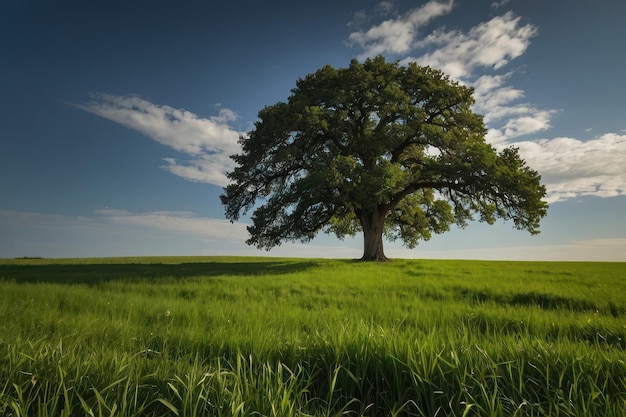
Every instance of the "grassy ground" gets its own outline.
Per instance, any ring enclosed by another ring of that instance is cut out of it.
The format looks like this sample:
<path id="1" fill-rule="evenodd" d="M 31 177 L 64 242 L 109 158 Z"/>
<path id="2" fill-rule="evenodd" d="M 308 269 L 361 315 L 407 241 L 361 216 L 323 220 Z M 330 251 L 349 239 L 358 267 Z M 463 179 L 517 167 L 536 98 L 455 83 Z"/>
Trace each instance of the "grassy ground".
<path id="1" fill-rule="evenodd" d="M 0 260 L 0 416 L 62 416 L 95 415 L 118 416 L 297 416 L 382 415 L 451 416 L 626 416 L 626 264 L 402 260 L 381 264 L 337 260 L 258 258 L 136 258 L 60 260 Z"/>

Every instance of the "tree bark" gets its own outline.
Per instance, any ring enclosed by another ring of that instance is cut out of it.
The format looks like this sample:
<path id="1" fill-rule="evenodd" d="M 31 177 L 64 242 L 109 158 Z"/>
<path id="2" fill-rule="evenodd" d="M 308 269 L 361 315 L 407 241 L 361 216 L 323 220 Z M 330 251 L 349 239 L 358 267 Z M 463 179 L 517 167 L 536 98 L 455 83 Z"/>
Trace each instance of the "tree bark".
<path id="1" fill-rule="evenodd" d="M 377 208 L 369 212 L 362 213 L 359 217 L 363 232 L 364 242 L 364 251 L 361 260 L 364 261 L 374 261 L 385 262 L 390 260 L 385 256 L 383 246 L 383 233 L 385 217 L 385 213 L 378 208 Z"/>

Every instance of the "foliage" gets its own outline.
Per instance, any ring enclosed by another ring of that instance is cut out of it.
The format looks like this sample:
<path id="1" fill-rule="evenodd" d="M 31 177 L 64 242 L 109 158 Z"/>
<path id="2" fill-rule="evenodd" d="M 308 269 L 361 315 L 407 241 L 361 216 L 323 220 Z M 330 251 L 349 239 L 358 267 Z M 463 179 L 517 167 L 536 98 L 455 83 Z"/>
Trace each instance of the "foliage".
<path id="1" fill-rule="evenodd" d="M 477 215 L 480 221 L 492 223 L 498 218 L 512 220 L 516 228 L 538 233 L 540 219 L 546 214 L 545 189 L 537 172 L 527 167 L 515 148 L 507 148 L 498 153 L 484 138 L 486 131 L 481 116 L 472 112 L 472 90 L 453 81 L 439 71 L 413 64 L 404 67 L 379 57 L 360 63 L 354 59 L 348 68 L 340 69 L 326 66 L 298 81 L 287 102 L 279 102 L 261 110 L 255 128 L 246 136 L 241 136 L 242 153 L 232 157 L 238 166 L 228 175 L 232 182 L 221 197 L 229 219 L 234 220 L 254 208 L 248 243 L 267 250 L 286 240 L 310 241 L 320 230 L 342 237 L 363 231 L 365 240 L 364 259 L 383 259 L 382 238 L 399 239 L 412 248 L 433 234 L 447 231 L 452 223 L 463 226 Z"/>
<path id="2" fill-rule="evenodd" d="M 134 258 L 98 260 L 0 260 L 0 416 L 45 416 L 96 415 L 117 416 L 359 416 L 622 416 L 626 399 L 625 264 L 398 260 L 389 264 L 367 264 L 335 260 L 259 258 Z"/>

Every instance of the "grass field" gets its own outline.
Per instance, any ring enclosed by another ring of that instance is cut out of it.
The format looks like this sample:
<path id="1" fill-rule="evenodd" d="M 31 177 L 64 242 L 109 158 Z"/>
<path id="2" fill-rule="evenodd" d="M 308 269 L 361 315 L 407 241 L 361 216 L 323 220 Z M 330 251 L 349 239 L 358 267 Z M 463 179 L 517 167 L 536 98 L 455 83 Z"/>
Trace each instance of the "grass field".
<path id="1" fill-rule="evenodd" d="M 0 416 L 336 416 L 626 416 L 626 263 L 564 263 L 400 260 L 379 264 L 344 260 L 196 257 L 192 258 L 134 258 L 59 260 L 0 260 Z"/>

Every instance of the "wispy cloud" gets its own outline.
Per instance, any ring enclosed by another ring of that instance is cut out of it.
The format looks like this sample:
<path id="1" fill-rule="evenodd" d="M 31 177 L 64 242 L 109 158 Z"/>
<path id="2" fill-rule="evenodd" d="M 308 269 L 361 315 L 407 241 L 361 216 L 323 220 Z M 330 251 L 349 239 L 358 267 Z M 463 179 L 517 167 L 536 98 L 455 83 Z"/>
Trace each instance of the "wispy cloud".
<path id="1" fill-rule="evenodd" d="M 103 209 L 95 211 L 98 221 L 128 227 L 142 227 L 174 233 L 181 233 L 211 240 L 243 242 L 248 236 L 245 223 L 233 222 L 226 220 L 202 217 L 192 212 L 166 211 L 145 212 L 135 213 L 124 210 Z"/>
<path id="2" fill-rule="evenodd" d="M 491 5 L 492 8 L 497 9 L 501 7 L 503 7 L 510 3 L 510 0 L 502 0 L 498 2 L 493 2 Z"/>
<path id="3" fill-rule="evenodd" d="M 552 120 L 558 113 L 566 110 L 542 109 L 524 100 L 525 92 L 508 84 L 516 70 L 506 69 L 512 61 L 522 56 L 530 46 L 532 39 L 539 35 L 539 28 L 529 23 L 524 23 L 521 18 L 510 11 L 478 24 L 466 31 L 438 28 L 428 33 L 421 32 L 434 18 L 452 12 L 453 2 L 440 2 L 432 0 L 421 8 L 413 9 L 350 35 L 351 45 L 362 49 L 362 58 L 379 53 L 401 58 L 401 63 L 415 62 L 440 69 L 458 81 L 475 89 L 475 110 L 483 115 L 488 129 L 487 140 L 498 148 L 513 145 L 517 146 L 529 165 L 541 173 L 548 189 L 548 201 L 555 202 L 587 195 L 602 197 L 624 195 L 626 188 L 626 170 L 622 167 L 626 156 L 626 135 L 609 133 L 587 141 L 571 138 L 532 138 L 552 128 Z M 509 4 L 508 0 L 491 3 L 494 10 Z M 381 19 L 386 18 L 386 14 L 381 14 Z M 422 19 L 415 18 L 422 13 Z"/>
<path id="4" fill-rule="evenodd" d="M 368 29 L 354 32 L 349 35 L 348 43 L 364 50 L 359 57 L 364 58 L 386 53 L 403 54 L 411 51 L 421 28 L 435 18 L 450 12 L 454 5 L 454 0 L 444 1 L 431 0 L 420 7 L 394 19 L 390 19 Z M 393 7 L 390 2 L 380 2 L 378 8 L 383 15 L 387 15 Z"/>
<path id="5" fill-rule="evenodd" d="M 501 16 L 497 16 L 472 28 L 468 32 L 450 31 L 443 29 L 436 30 L 421 40 L 414 43 L 416 48 L 435 47 L 433 51 L 422 54 L 418 57 L 408 58 L 404 61 L 414 61 L 421 65 L 428 65 L 442 70 L 456 79 L 465 79 L 472 76 L 475 69 L 480 68 L 500 69 L 514 59 L 522 55 L 530 44 L 530 39 L 537 34 L 537 28 L 530 24 L 521 24 L 521 17 L 515 16 L 511 11 Z"/>
<path id="6" fill-rule="evenodd" d="M 238 138 L 242 133 L 235 130 L 228 123 L 236 120 L 237 114 L 230 109 L 220 108 L 218 115 L 207 119 L 185 110 L 156 104 L 136 96 L 118 96 L 101 93 L 92 94 L 91 101 L 75 106 L 96 115 L 105 118 L 137 131 L 166 146 L 187 155 L 184 161 L 171 157 L 164 158 L 166 164 L 161 167 L 190 181 L 209 183 L 222 186 L 228 183 L 225 173 L 235 167 L 229 156 L 239 152 Z"/>
<path id="7" fill-rule="evenodd" d="M 626 261 L 626 239 L 617 238 L 613 239 L 603 239 L 577 240 L 559 244 L 540 244 L 513 246 L 481 247 L 447 250 L 432 250 L 424 249 L 419 253 L 423 258 L 433 259 L 437 258 L 446 259 L 464 259 L 534 261 L 564 261 L 621 262 Z M 410 254 L 403 255 L 402 249 L 395 254 L 389 253 L 396 256 L 410 256 Z"/>
<path id="8" fill-rule="evenodd" d="M 231 223 L 226 220 L 204 217 L 192 212 L 164 211 L 142 212 L 132 212 L 124 210 L 103 209 L 81 216 L 77 216 L 32 212 L 0 210 L 0 236 L 7 237 L 0 240 L 0 258 L 24 256 L 64 257 L 171 255 L 190 255 L 256 253 L 254 249 L 248 249 L 244 242 L 247 237 L 246 224 L 238 222 Z"/>
<path id="9" fill-rule="evenodd" d="M 538 32 L 538 28 L 531 24 L 522 22 L 521 18 L 510 12 L 492 18 L 473 27 L 466 31 L 438 28 L 427 34 L 422 34 L 418 29 L 435 18 L 452 11 L 454 4 L 432 1 L 419 8 L 414 9 L 374 26 L 370 29 L 352 33 L 349 38 L 351 44 L 364 50 L 362 57 L 370 56 L 378 53 L 404 57 L 400 62 L 404 64 L 411 62 L 440 69 L 453 78 L 476 89 L 476 110 L 485 115 L 485 121 L 490 129 L 488 139 L 491 143 L 499 143 L 548 129 L 556 111 L 537 108 L 521 101 L 525 92 L 507 85 L 513 71 L 500 74 L 492 72 L 502 69 L 525 52 Z M 416 20 L 416 16 L 421 16 L 421 20 Z M 425 8 L 431 12 L 426 13 Z"/>
<path id="10" fill-rule="evenodd" d="M 491 144 L 505 144 L 510 141 L 521 136 L 533 134 L 550 128 L 552 119 L 557 112 L 556 110 L 540 109 L 529 103 L 521 101 L 524 97 L 525 92 L 505 84 L 513 72 L 503 74 L 497 75 L 482 75 L 471 83 L 475 90 L 474 95 L 476 102 L 474 109 L 484 115 L 485 122 L 489 128 L 487 139 Z"/>

